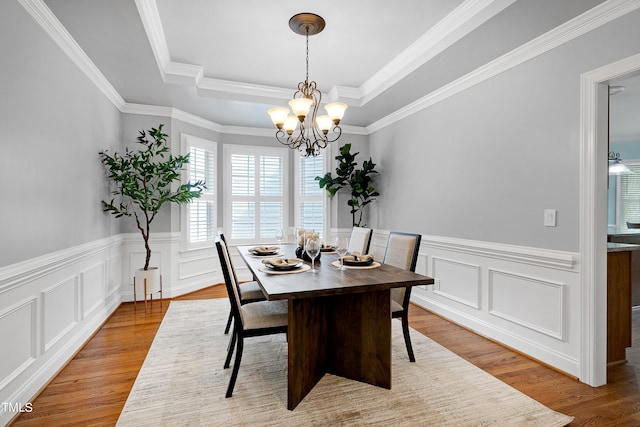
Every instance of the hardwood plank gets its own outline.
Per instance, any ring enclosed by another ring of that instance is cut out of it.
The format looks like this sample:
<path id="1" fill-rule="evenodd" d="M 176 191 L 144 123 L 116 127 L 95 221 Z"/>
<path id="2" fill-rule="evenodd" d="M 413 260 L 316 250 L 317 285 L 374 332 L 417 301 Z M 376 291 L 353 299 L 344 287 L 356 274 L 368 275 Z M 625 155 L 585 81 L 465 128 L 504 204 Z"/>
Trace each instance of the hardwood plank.
<path id="1" fill-rule="evenodd" d="M 638 400 L 640 369 L 640 310 L 633 313 L 633 348 L 626 350 L 629 363 L 609 368 L 607 386 L 593 388 L 500 345 L 479 336 L 434 314 L 411 304 L 408 318 L 412 327 L 508 384 L 553 409 L 576 417 L 571 426 L 600 425 L 605 426 L 625 426 L 640 425 L 640 406 Z M 13 426 L 41 426 L 82 425 L 111 426 L 116 422 L 164 314 L 154 308 L 153 314 L 145 316 L 143 310 L 134 311 L 133 304 L 122 304 L 101 329 L 36 398 L 32 399 L 33 412 L 20 414 Z M 217 285 L 176 299 L 227 298 L 223 285 Z M 82 396 L 82 405 L 66 396 L 78 392 L 75 396 Z"/>

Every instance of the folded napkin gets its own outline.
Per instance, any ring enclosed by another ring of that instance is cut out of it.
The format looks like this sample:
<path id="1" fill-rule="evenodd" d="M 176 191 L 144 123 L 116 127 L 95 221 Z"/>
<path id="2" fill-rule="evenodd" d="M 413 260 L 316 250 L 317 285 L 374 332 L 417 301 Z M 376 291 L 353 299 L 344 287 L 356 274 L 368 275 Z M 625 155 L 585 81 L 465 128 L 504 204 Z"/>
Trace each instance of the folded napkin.
<path id="1" fill-rule="evenodd" d="M 280 267 L 291 266 L 296 265 L 302 261 L 301 259 L 295 258 L 286 259 L 284 258 L 270 258 L 272 259 L 268 259 L 262 260 L 263 265 L 264 264 L 269 264 L 273 266 Z"/>
<path id="2" fill-rule="evenodd" d="M 342 257 L 343 260 L 349 262 L 372 262 L 374 259 L 373 255 L 368 254 L 366 255 L 361 255 L 357 254 L 354 250 L 354 254 Z"/>
<path id="3" fill-rule="evenodd" d="M 258 246 L 250 249 L 250 251 L 260 252 L 262 253 L 269 252 L 273 252 L 278 250 L 281 248 L 278 246 Z"/>

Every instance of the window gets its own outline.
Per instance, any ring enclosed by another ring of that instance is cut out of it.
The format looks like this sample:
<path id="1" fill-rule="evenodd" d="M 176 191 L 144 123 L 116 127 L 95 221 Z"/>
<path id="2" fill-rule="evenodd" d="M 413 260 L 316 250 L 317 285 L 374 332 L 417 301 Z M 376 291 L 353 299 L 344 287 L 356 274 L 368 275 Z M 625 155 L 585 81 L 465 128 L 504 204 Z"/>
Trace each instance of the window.
<path id="1" fill-rule="evenodd" d="M 225 200 L 227 200 L 225 218 L 230 218 L 230 223 L 226 225 L 228 237 L 235 242 L 273 242 L 276 230 L 285 226 L 287 218 L 286 192 L 288 188 L 287 181 L 287 150 L 279 148 L 236 146 L 225 145 Z"/>
<path id="2" fill-rule="evenodd" d="M 627 222 L 640 223 L 640 163 L 632 164 L 627 160 L 625 163 L 632 173 L 618 176 L 617 187 L 617 217 L 616 221 L 620 230 L 623 231 L 628 231 Z"/>
<path id="3" fill-rule="evenodd" d="M 326 221 L 325 203 L 326 199 L 326 190 L 319 187 L 319 183 L 315 179 L 316 176 L 323 176 L 325 168 L 323 152 L 315 157 L 311 157 L 297 156 L 296 187 L 297 193 L 295 219 L 295 224 L 303 228 L 310 230 L 314 230 L 321 235 L 321 239 L 326 233 L 324 229 Z"/>
<path id="4" fill-rule="evenodd" d="M 182 138 L 183 152 L 189 152 L 190 158 L 185 175 L 184 182 L 204 180 L 207 188 L 202 192 L 200 197 L 185 205 L 182 211 L 183 223 L 183 228 L 185 232 L 186 247 L 192 249 L 202 247 L 210 247 L 216 239 L 216 205 L 215 201 L 216 181 L 216 156 L 217 144 L 214 142 L 183 134 Z"/>

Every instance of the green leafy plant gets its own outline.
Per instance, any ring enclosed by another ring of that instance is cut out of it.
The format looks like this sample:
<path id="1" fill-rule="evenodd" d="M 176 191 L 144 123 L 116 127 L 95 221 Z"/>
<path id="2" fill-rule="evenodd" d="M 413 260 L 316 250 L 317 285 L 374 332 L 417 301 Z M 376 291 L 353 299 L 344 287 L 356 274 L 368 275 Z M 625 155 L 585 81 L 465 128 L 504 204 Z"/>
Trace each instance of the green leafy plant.
<path id="1" fill-rule="evenodd" d="M 339 161 L 336 170 L 336 177 L 332 177 L 331 173 L 326 173 L 323 178 L 318 176 L 314 179 L 318 181 L 320 188 L 325 188 L 331 199 L 335 196 L 340 189 L 347 187 L 350 191 L 350 198 L 347 203 L 351 207 L 352 221 L 353 226 L 363 226 L 362 221 L 363 209 L 369 204 L 374 201 L 379 194 L 372 185 L 373 175 L 378 173 L 375 169 L 376 164 L 372 162 L 371 158 L 363 162 L 361 169 L 356 168 L 357 165 L 356 158 L 359 152 L 351 153 L 351 144 L 346 144 L 340 148 L 340 154 L 334 158 Z"/>
<path id="2" fill-rule="evenodd" d="M 124 154 L 115 153 L 111 155 L 105 150 L 99 153 L 101 162 L 106 169 L 112 188 L 111 193 L 114 197 L 109 201 L 102 201 L 103 211 L 108 212 L 117 218 L 133 216 L 144 241 L 146 252 L 144 270 L 148 270 L 151 254 L 149 243 L 150 226 L 157 214 L 165 203 L 183 204 L 200 197 L 201 193 L 206 187 L 204 180 L 180 185 L 176 190 L 172 189 L 172 184 L 180 179 L 180 172 L 189 161 L 189 154 L 173 156 L 167 144 L 167 135 L 162 132 L 163 123 L 147 131 L 141 130 L 136 142 L 144 147 L 137 151 L 126 148 Z"/>

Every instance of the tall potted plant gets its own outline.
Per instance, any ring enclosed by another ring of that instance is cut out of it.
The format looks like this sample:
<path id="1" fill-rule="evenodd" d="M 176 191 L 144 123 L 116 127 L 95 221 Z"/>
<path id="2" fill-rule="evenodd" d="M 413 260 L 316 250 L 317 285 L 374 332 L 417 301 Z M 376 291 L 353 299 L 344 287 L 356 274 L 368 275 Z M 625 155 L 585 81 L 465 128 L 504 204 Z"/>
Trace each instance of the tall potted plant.
<path id="1" fill-rule="evenodd" d="M 172 188 L 173 184 L 180 179 L 180 172 L 189 161 L 189 154 L 174 156 L 167 145 L 167 135 L 162 132 L 163 124 L 160 124 L 157 129 L 141 130 L 136 142 L 142 145 L 138 151 L 126 148 L 124 154 L 116 153 L 110 154 L 106 149 L 99 153 L 101 162 L 105 168 L 111 185 L 111 201 L 102 201 L 103 211 L 108 212 L 116 217 L 133 217 L 144 241 L 146 255 L 144 267 L 136 271 L 136 283 L 146 283 L 145 295 L 160 291 L 160 275 L 158 267 L 149 266 L 152 251 L 149 244 L 150 226 L 163 205 L 169 203 L 183 204 L 200 197 L 201 192 L 206 188 L 204 180 L 185 184 Z"/>
<path id="2" fill-rule="evenodd" d="M 378 173 L 375 169 L 376 164 L 372 162 L 371 158 L 363 162 L 361 169 L 356 168 L 357 165 L 356 158 L 359 152 L 352 154 L 350 151 L 352 144 L 348 143 L 340 148 L 340 154 L 334 158 L 339 161 L 336 170 L 336 177 L 332 177 L 331 173 L 327 173 L 322 177 L 318 176 L 314 179 L 318 181 L 320 188 L 325 188 L 332 199 L 338 191 L 345 187 L 349 188 L 350 194 L 350 198 L 347 203 L 351 208 L 352 220 L 352 226 L 366 226 L 362 222 L 363 210 L 367 205 L 374 201 L 379 194 L 372 185 L 373 175 Z"/>

